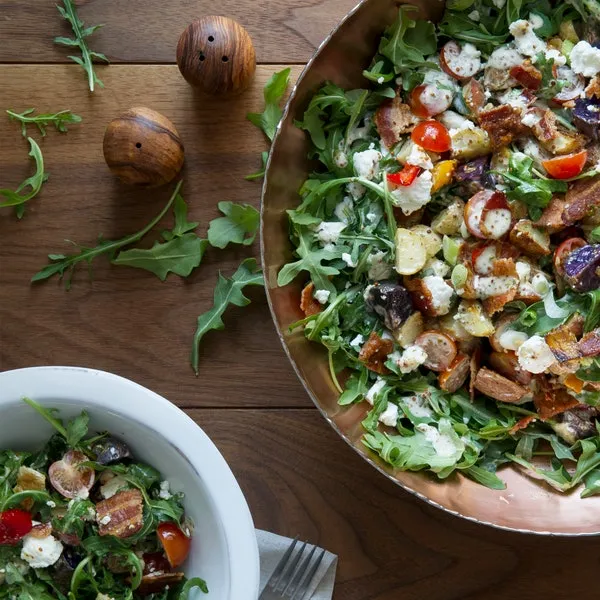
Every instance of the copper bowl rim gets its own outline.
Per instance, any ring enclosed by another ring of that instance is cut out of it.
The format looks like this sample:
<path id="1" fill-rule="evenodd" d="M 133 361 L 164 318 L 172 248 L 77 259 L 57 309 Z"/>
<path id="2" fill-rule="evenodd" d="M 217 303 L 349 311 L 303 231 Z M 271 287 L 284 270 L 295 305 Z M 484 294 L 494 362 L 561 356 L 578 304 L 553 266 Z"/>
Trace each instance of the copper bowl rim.
<path id="1" fill-rule="evenodd" d="M 449 514 L 471 522 L 514 533 L 529 534 L 547 537 L 590 537 L 600 535 L 600 531 L 576 532 L 545 531 L 501 525 L 492 521 L 484 520 L 451 509 L 435 501 L 395 478 L 378 464 L 368 455 L 360 452 L 352 443 L 325 411 L 307 384 L 295 360 L 292 355 L 281 330 L 277 323 L 277 318 L 269 288 L 265 285 L 266 296 L 269 308 L 278 337 L 289 360 L 302 385 L 315 406 L 329 424 L 346 444 L 351 447 L 353 451 L 385 477 L 396 485 L 430 505 L 435 507 Z M 264 238 L 264 224 L 265 196 L 269 183 L 269 175 L 273 155 L 276 150 L 283 124 L 290 116 L 291 105 L 304 79 L 321 52 L 329 43 L 348 19 L 355 15 L 368 0 L 360 0 L 338 23 L 324 39 L 315 51 L 303 69 L 292 89 L 284 107 L 281 119 L 276 129 L 265 168 L 265 175 L 261 190 L 260 213 L 260 255 L 263 272 L 266 272 L 266 264 Z"/>

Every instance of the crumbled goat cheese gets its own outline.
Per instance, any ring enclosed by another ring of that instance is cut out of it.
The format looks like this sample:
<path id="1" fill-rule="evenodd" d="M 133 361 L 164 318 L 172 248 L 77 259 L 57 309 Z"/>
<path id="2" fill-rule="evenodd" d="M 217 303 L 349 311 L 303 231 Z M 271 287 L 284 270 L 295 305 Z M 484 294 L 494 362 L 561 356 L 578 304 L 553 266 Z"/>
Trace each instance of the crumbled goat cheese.
<path id="1" fill-rule="evenodd" d="M 517 353 L 519 364 L 524 370 L 537 374 L 542 373 L 555 363 L 556 359 L 550 348 L 542 336 L 534 335 L 519 346 Z"/>
<path id="2" fill-rule="evenodd" d="M 318 227 L 316 231 L 318 240 L 324 244 L 335 244 L 339 239 L 341 232 L 346 228 L 346 224 L 341 222 L 327 222 L 323 221 Z"/>
<path id="3" fill-rule="evenodd" d="M 379 281 L 387 278 L 391 275 L 393 270 L 391 265 L 386 260 L 387 254 L 382 251 L 369 255 L 367 262 L 369 266 L 367 275 L 370 280 Z"/>
<path id="4" fill-rule="evenodd" d="M 63 545 L 51 535 L 44 538 L 39 538 L 33 537 L 30 533 L 23 538 L 23 543 L 21 551 L 21 559 L 28 563 L 32 568 L 39 569 L 50 567 L 58 561 L 63 551 Z"/>
<path id="5" fill-rule="evenodd" d="M 443 457 L 452 456 L 456 451 L 456 447 L 450 437 L 442 434 L 434 427 L 423 423 L 415 425 L 415 429 L 424 434 L 426 440 L 430 442 L 438 456 Z"/>
<path id="6" fill-rule="evenodd" d="M 431 158 L 425 150 L 415 143 L 413 143 L 410 152 L 407 157 L 406 162 L 407 164 L 420 167 L 424 169 L 433 169 L 433 164 Z"/>
<path id="7" fill-rule="evenodd" d="M 441 277 L 446 277 L 450 272 L 450 266 L 442 260 L 435 258 L 430 258 L 426 263 L 422 271 L 432 271 L 433 275 Z"/>
<path id="8" fill-rule="evenodd" d="M 337 204 L 334 210 L 335 216 L 343 223 L 348 224 L 351 219 L 353 215 L 354 209 L 354 203 L 351 197 L 345 196 L 342 201 Z"/>
<path id="9" fill-rule="evenodd" d="M 451 301 L 455 290 L 441 277 L 437 276 L 427 276 L 422 279 L 423 283 L 428 289 L 431 294 L 433 307 L 437 315 L 441 316 L 446 314 L 450 311 Z"/>
<path id="10" fill-rule="evenodd" d="M 398 353 L 392 359 L 402 373 L 405 374 L 409 373 L 415 370 L 427 360 L 427 353 L 420 346 L 412 345 L 406 348 L 402 354 Z"/>
<path id="11" fill-rule="evenodd" d="M 520 53 L 527 56 L 532 57 L 536 56 L 539 53 L 545 51 L 546 47 L 546 43 L 535 34 L 532 24 L 528 21 L 521 19 L 510 24 L 509 29 L 510 33 L 514 36 L 516 46 Z"/>
<path id="12" fill-rule="evenodd" d="M 353 200 L 358 200 L 364 196 L 366 189 L 362 184 L 356 182 L 352 182 L 347 184 L 346 188 Z"/>
<path id="13" fill-rule="evenodd" d="M 545 51 L 545 58 L 548 60 L 553 60 L 555 65 L 558 67 L 564 66 L 566 63 L 566 57 L 558 50 L 554 48 L 550 48 Z"/>
<path id="14" fill-rule="evenodd" d="M 50 500 L 46 502 L 46 505 L 51 508 L 55 508 L 56 507 L 56 503 L 54 501 Z"/>
<path id="15" fill-rule="evenodd" d="M 365 398 L 369 404 L 373 405 L 375 401 L 376 395 L 384 388 L 386 383 L 384 379 L 378 378 L 374 384 L 370 387 L 365 396 Z"/>
<path id="16" fill-rule="evenodd" d="M 576 73 L 588 77 L 594 77 L 600 70 L 600 49 L 593 47 L 586 41 L 579 41 L 572 49 L 569 56 L 572 70 Z"/>
<path id="17" fill-rule="evenodd" d="M 432 181 L 432 175 L 430 171 L 424 171 L 408 186 L 400 186 L 396 189 L 390 192 L 392 197 L 392 203 L 396 206 L 400 208 L 405 215 L 409 215 L 418 210 L 423 206 L 428 203 L 431 198 Z"/>
<path id="18" fill-rule="evenodd" d="M 112 497 L 119 491 L 128 487 L 129 485 L 127 481 L 122 477 L 118 475 L 111 477 L 107 475 L 105 480 L 100 488 L 100 494 L 104 499 L 108 499 Z"/>
<path id="19" fill-rule="evenodd" d="M 341 257 L 348 267 L 352 268 L 356 267 L 356 264 L 352 259 L 351 255 L 348 253 L 342 253 Z"/>
<path id="20" fill-rule="evenodd" d="M 478 10 L 472 10 L 468 15 L 468 17 L 472 20 L 477 22 L 480 21 L 480 14 Z"/>
<path id="21" fill-rule="evenodd" d="M 487 66 L 501 70 L 507 70 L 514 66 L 521 65 L 524 59 L 522 55 L 514 48 L 509 45 L 507 46 L 501 46 L 493 51 L 488 60 Z"/>
<path id="22" fill-rule="evenodd" d="M 529 16 L 529 22 L 534 30 L 541 28 L 544 24 L 544 20 L 538 14 L 530 13 Z"/>
<path id="23" fill-rule="evenodd" d="M 159 498 L 167 500 L 172 497 L 170 490 L 170 485 L 169 481 L 165 480 L 160 483 L 160 490 L 158 494 Z M 320 302 L 320 301 L 315 294 L 315 298 Z M 327 292 L 327 297 L 328 297 L 330 292 Z M 321 302 L 322 304 L 325 302 Z"/>
<path id="24" fill-rule="evenodd" d="M 505 349 L 511 351 L 517 351 L 520 346 L 526 341 L 527 341 L 528 337 L 526 333 L 508 329 L 501 334 L 498 339 L 500 346 Z"/>
<path id="25" fill-rule="evenodd" d="M 397 425 L 398 417 L 399 413 L 397 404 L 388 403 L 387 407 L 379 417 L 379 421 L 383 424 L 388 426 L 393 427 Z"/>
<path id="26" fill-rule="evenodd" d="M 314 298 L 321 304 L 326 304 L 328 300 L 330 295 L 330 291 L 326 290 L 318 290 L 314 292 Z"/>
<path id="27" fill-rule="evenodd" d="M 346 154 L 343 150 L 339 149 L 333 153 L 333 159 L 336 166 L 341 169 L 345 168 L 348 164 L 348 158 Z"/>
<path id="28" fill-rule="evenodd" d="M 364 151 L 355 153 L 353 156 L 353 163 L 356 174 L 360 177 L 363 177 L 370 180 L 376 176 L 379 170 L 379 162 L 382 157 L 381 153 L 378 151 L 373 149 L 369 149 Z"/>
<path id="29" fill-rule="evenodd" d="M 110 515 L 106 515 L 99 520 L 99 524 L 103 525 L 107 525 L 111 521 L 111 517 Z"/>
<path id="30" fill-rule="evenodd" d="M 433 411 L 429 408 L 426 397 L 423 395 L 413 395 L 415 396 L 405 397 L 401 399 L 402 405 L 416 418 L 427 418 L 433 416 Z"/>
<path id="31" fill-rule="evenodd" d="M 384 83 L 385 78 L 382 76 L 381 76 L 377 79 L 377 83 L 381 85 L 382 84 Z"/>
<path id="32" fill-rule="evenodd" d="M 474 287 L 477 293 L 478 298 L 483 299 L 504 294 L 517 286 L 517 281 L 514 277 L 500 276 L 493 276 L 485 277 L 475 276 L 474 281 Z"/>
<path id="33" fill-rule="evenodd" d="M 354 339 L 350 341 L 350 346 L 357 350 L 359 350 L 361 346 L 364 342 L 364 337 L 360 334 L 358 334 Z"/>

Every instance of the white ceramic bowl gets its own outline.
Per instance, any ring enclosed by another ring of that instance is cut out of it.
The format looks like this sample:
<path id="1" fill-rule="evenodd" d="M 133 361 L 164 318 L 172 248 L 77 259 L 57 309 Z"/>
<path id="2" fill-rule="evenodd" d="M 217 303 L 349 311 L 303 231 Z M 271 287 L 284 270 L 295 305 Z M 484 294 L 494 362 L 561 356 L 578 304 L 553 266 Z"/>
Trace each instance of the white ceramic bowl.
<path id="1" fill-rule="evenodd" d="M 136 458 L 157 468 L 170 483 L 173 490 L 184 492 L 186 513 L 192 518 L 196 526 L 189 558 L 183 568 L 188 576 L 199 576 L 206 580 L 210 591 L 208 596 L 199 592 L 189 598 L 212 600 L 254 600 L 258 597 L 259 579 L 259 557 L 253 521 L 244 497 L 229 467 L 215 446 L 201 429 L 184 413 L 164 398 L 141 386 L 118 376 L 96 370 L 64 367 L 41 367 L 0 373 L 0 449 L 38 449 L 53 432 L 50 425 L 20 399 L 25 395 L 46 406 L 59 408 L 63 418 L 72 418 L 84 408 L 89 412 L 91 430 L 100 431 L 107 430 L 126 441 L 133 451 Z"/>

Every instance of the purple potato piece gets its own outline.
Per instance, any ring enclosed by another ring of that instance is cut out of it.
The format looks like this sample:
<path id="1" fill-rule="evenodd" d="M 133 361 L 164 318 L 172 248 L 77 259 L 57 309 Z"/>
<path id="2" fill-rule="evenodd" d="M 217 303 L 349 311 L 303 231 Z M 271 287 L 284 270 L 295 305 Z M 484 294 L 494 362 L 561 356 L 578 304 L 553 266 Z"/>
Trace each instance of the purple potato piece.
<path id="1" fill-rule="evenodd" d="M 600 285 L 600 244 L 594 245 L 587 245 L 577 249 L 570 253 L 564 264 L 565 280 L 571 288 L 579 292 L 585 292 L 597 289 Z"/>
<path id="2" fill-rule="evenodd" d="M 573 121 L 575 125 L 580 132 L 594 140 L 600 140 L 600 99 L 593 97 L 591 98 L 580 98 L 575 101 L 575 106 L 573 110 Z"/>
<path id="3" fill-rule="evenodd" d="M 481 183 L 489 168 L 489 159 L 486 157 L 481 157 L 464 164 L 459 165 L 456 170 L 454 177 L 457 182 L 474 182 Z"/>
<path id="4" fill-rule="evenodd" d="M 131 457 L 131 450 L 124 442 L 112 437 L 106 437 L 101 440 L 91 449 L 96 453 L 97 457 L 96 461 L 102 465 L 106 465 Z"/>
<path id="5" fill-rule="evenodd" d="M 394 281 L 383 281 L 370 287 L 365 300 L 368 308 L 382 318 L 386 327 L 391 330 L 397 329 L 410 315 L 413 311 L 412 299 L 407 289 L 401 285 Z"/>
<path id="6" fill-rule="evenodd" d="M 574 408 L 556 416 L 556 420 L 552 426 L 556 433 L 568 443 L 573 444 L 578 440 L 583 439 L 597 435 L 596 422 L 599 413 L 597 407 L 588 406 L 580 408 Z"/>

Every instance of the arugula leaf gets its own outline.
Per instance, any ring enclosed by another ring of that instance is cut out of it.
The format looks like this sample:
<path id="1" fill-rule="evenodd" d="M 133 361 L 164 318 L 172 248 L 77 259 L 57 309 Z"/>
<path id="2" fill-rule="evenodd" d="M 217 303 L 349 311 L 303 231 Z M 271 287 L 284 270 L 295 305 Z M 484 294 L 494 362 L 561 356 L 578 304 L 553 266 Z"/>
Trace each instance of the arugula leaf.
<path id="1" fill-rule="evenodd" d="M 476 465 L 474 465 L 462 471 L 467 476 L 481 484 L 489 488 L 497 490 L 503 490 L 507 488 L 506 483 L 499 478 L 495 473 Z"/>
<path id="2" fill-rule="evenodd" d="M 600 381 L 600 362 L 597 358 L 592 361 L 590 365 L 586 367 L 582 367 L 576 371 L 576 376 L 585 381 L 591 381 L 596 382 Z"/>
<path id="3" fill-rule="evenodd" d="M 68 504 L 65 515 L 52 518 L 52 526 L 54 531 L 64 534 L 76 535 L 79 539 L 83 539 L 86 521 L 90 516 L 95 514 L 95 505 L 87 499 L 76 498 Z"/>
<path id="4" fill-rule="evenodd" d="M 253 243 L 257 233 L 260 222 L 260 214 L 253 206 L 246 204 L 236 204 L 232 202 L 219 202 L 218 208 L 226 216 L 213 219 L 210 223 L 208 233 L 208 240 L 211 245 L 218 248 L 223 249 L 230 243 L 249 245 Z"/>
<path id="5" fill-rule="evenodd" d="M 568 81 L 559 79 L 554 75 L 554 64 L 555 62 L 553 58 L 546 58 L 545 54 L 541 51 L 536 57 L 535 67 L 542 73 L 542 80 L 539 88 L 536 92 L 536 97 L 548 100 L 552 99 L 555 96 L 568 84 Z"/>
<path id="6" fill-rule="evenodd" d="M 287 68 L 279 72 L 274 73 L 270 78 L 264 88 L 265 110 L 261 113 L 247 113 L 247 119 L 264 132 L 268 139 L 272 141 L 274 137 L 276 129 L 282 116 L 282 111 L 280 107 L 280 103 L 285 93 L 288 86 L 291 69 Z"/>
<path id="7" fill-rule="evenodd" d="M 77 417 L 68 422 L 66 430 L 66 441 L 69 447 L 76 447 L 88 433 L 89 416 L 86 411 L 82 411 L 82 413 Z"/>
<path id="8" fill-rule="evenodd" d="M 600 225 L 592 230 L 591 231 L 588 236 L 590 242 L 593 243 L 599 243 L 600 241 Z"/>
<path id="9" fill-rule="evenodd" d="M 344 391 L 340 396 L 337 403 L 342 406 L 348 405 L 362 400 L 367 390 L 368 373 L 367 369 L 362 369 L 359 376 L 352 374 L 346 382 Z"/>
<path id="10" fill-rule="evenodd" d="M 139 231 L 118 240 L 111 241 L 107 240 L 99 242 L 94 248 L 80 247 L 80 253 L 68 255 L 60 254 L 53 254 L 47 255 L 51 263 L 32 277 L 31 282 L 36 282 L 48 279 L 58 274 L 61 280 L 66 272 L 70 273 L 65 284 L 67 290 L 70 289 L 73 274 L 75 266 L 81 262 L 87 262 L 89 266 L 95 258 L 103 254 L 113 257 L 117 251 L 142 239 L 165 215 L 173 204 L 183 183 L 180 181 L 177 185 L 171 197 L 163 209 L 149 224 Z"/>
<path id="11" fill-rule="evenodd" d="M 64 426 L 62 421 L 56 416 L 59 411 L 55 408 L 46 408 L 30 398 L 24 397 L 23 401 L 31 407 L 37 412 L 49 423 L 55 428 L 62 437 L 66 440 L 68 436 L 67 430 Z"/>
<path id="12" fill-rule="evenodd" d="M 27 124 L 35 124 L 41 133 L 42 137 L 46 137 L 46 128 L 52 123 L 58 131 L 64 133 L 68 132 L 67 124 L 76 124 L 81 122 L 82 118 L 68 110 L 64 110 L 57 113 L 46 113 L 37 115 L 33 115 L 35 109 L 31 108 L 20 113 L 10 110 L 6 111 L 11 120 L 21 122 L 22 136 L 27 138 Z"/>
<path id="13" fill-rule="evenodd" d="M 193 588 L 198 588 L 205 593 L 209 593 L 208 587 L 205 581 L 197 577 L 195 577 L 188 580 L 184 585 L 182 590 L 179 595 L 178 600 L 188 600 L 189 594 Z"/>
<path id="14" fill-rule="evenodd" d="M 436 64 L 426 60 L 426 56 L 434 53 L 437 48 L 437 38 L 434 25 L 429 21 L 411 19 L 408 14 L 416 12 L 416 7 L 409 5 L 399 7 L 398 17 L 395 23 L 386 29 L 382 37 L 378 51 L 380 55 L 390 60 L 394 67 L 396 73 L 402 74 L 408 71 L 425 66 L 436 69 Z"/>
<path id="15" fill-rule="evenodd" d="M 266 166 L 268 158 L 269 153 L 265 151 L 261 153 L 262 169 L 252 174 L 245 176 L 245 179 L 249 181 L 263 178 L 265 176 Z"/>
<path id="16" fill-rule="evenodd" d="M 140 249 L 136 248 L 120 252 L 115 260 L 111 260 L 112 264 L 144 269 L 153 273 L 163 281 L 165 281 L 169 273 L 174 273 L 182 277 L 187 277 L 201 262 L 205 251 L 208 245 L 208 241 L 200 238 L 194 233 L 188 233 L 165 242 L 156 242 L 151 249 Z"/>
<path id="17" fill-rule="evenodd" d="M 81 52 L 81 57 L 73 56 L 68 56 L 76 63 L 83 67 L 87 74 L 90 92 L 94 92 L 95 83 L 104 88 L 103 83 L 98 77 L 94 70 L 93 61 L 95 59 L 109 63 L 108 58 L 103 54 L 89 50 L 85 38 L 91 35 L 103 25 L 85 27 L 83 22 L 79 19 L 76 7 L 73 0 L 63 0 L 63 6 L 56 6 L 62 17 L 69 22 L 76 38 L 57 37 L 53 40 L 55 44 L 63 45 L 69 47 L 78 47 Z"/>
<path id="18" fill-rule="evenodd" d="M 35 161 L 36 165 L 36 173 L 21 183 L 14 192 L 7 189 L 0 189 L 0 196 L 4 196 L 6 200 L 0 203 L 0 208 L 15 206 L 17 217 L 22 218 L 25 209 L 24 205 L 38 194 L 42 186 L 48 179 L 49 175 L 44 172 L 44 162 L 42 152 L 38 145 L 32 138 L 28 138 L 31 148 L 29 154 Z M 30 189 L 29 193 L 21 194 L 28 186 Z"/>
<path id="19" fill-rule="evenodd" d="M 187 204 L 181 194 L 177 194 L 174 201 L 173 210 L 175 218 L 175 225 L 171 231 L 167 230 L 163 231 L 161 235 L 167 241 L 169 241 L 176 237 L 180 237 L 187 233 L 195 230 L 199 226 L 199 222 L 190 222 L 187 220 L 188 208 Z"/>
<path id="20" fill-rule="evenodd" d="M 244 288 L 248 286 L 264 286 L 264 280 L 263 275 L 254 258 L 248 258 L 242 262 L 229 280 L 220 273 L 214 293 L 214 304 L 212 308 L 198 317 L 196 331 L 194 337 L 191 356 L 191 364 L 197 375 L 199 370 L 199 353 L 200 343 L 205 334 L 211 330 L 221 330 L 225 327 L 222 317 L 229 304 L 240 307 L 246 306 L 251 302 L 243 293 Z"/>

